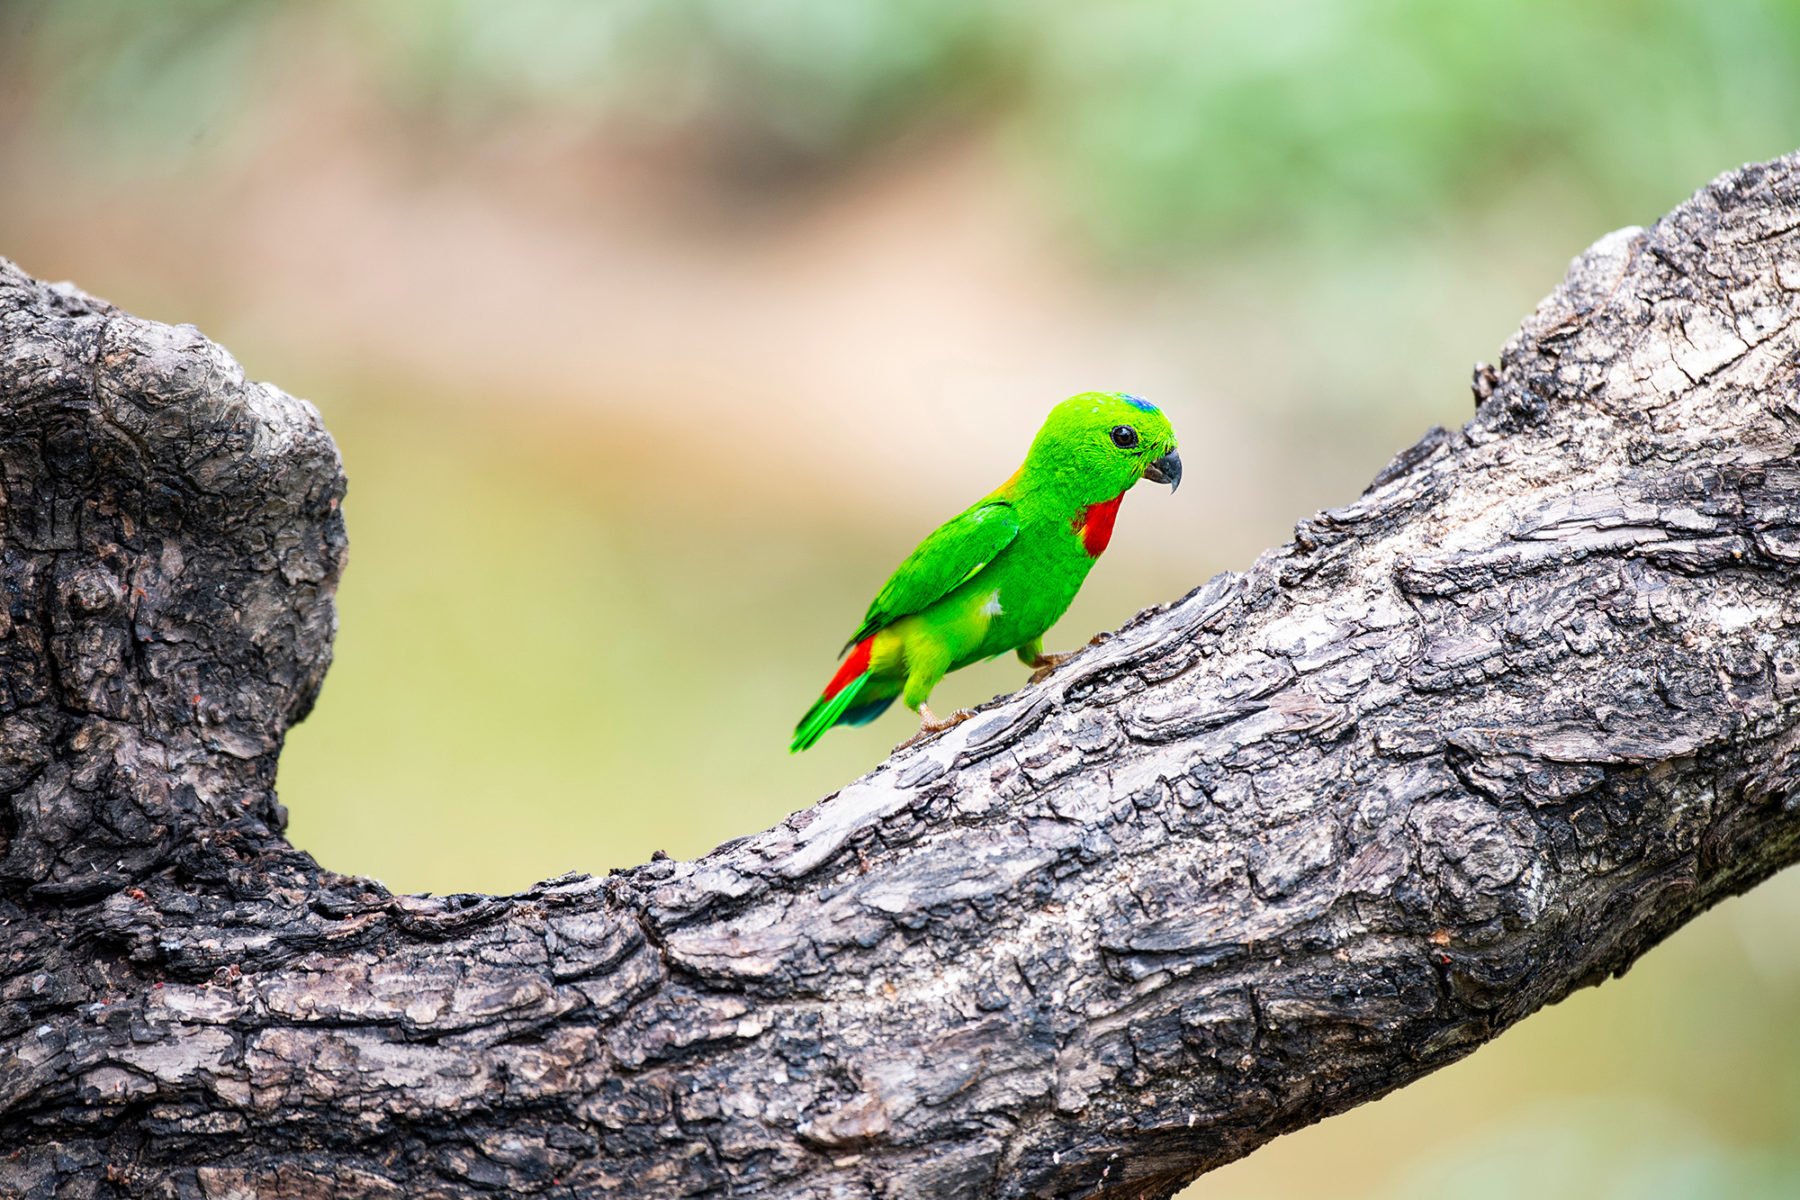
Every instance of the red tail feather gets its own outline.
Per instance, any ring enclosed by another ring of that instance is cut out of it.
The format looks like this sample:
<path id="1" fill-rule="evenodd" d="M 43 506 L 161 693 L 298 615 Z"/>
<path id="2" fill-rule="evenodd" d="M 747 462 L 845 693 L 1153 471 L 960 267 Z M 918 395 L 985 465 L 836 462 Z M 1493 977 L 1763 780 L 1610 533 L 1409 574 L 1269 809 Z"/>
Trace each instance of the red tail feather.
<path id="1" fill-rule="evenodd" d="M 822 698 L 828 700 L 861 675 L 869 668 L 874 634 L 855 646 L 823 691 Z"/>

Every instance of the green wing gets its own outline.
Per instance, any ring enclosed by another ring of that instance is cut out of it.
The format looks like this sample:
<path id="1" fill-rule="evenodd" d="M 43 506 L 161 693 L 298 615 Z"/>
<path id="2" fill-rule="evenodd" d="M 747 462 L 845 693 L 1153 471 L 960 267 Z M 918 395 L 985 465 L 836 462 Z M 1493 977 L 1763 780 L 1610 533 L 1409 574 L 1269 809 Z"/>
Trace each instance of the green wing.
<path id="1" fill-rule="evenodd" d="M 846 645 L 846 649 L 905 616 L 921 611 L 985 568 L 1016 536 L 1020 528 L 1017 514 L 1009 503 L 997 500 L 980 503 L 942 525 L 930 535 L 902 563 L 871 604 L 862 623 Z"/>

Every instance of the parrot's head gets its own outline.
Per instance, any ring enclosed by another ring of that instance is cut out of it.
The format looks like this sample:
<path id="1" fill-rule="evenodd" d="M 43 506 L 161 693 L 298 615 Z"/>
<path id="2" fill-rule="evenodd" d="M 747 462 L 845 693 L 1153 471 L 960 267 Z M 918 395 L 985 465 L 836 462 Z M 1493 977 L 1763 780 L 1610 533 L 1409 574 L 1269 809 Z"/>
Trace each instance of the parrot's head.
<path id="1" fill-rule="evenodd" d="M 1127 393 L 1089 392 L 1075 395 L 1055 406 L 1033 443 L 1024 468 L 1052 478 L 1080 504 L 1099 504 L 1118 496 L 1142 478 L 1177 488 L 1182 474 L 1173 428 L 1162 412 L 1146 400 Z"/>

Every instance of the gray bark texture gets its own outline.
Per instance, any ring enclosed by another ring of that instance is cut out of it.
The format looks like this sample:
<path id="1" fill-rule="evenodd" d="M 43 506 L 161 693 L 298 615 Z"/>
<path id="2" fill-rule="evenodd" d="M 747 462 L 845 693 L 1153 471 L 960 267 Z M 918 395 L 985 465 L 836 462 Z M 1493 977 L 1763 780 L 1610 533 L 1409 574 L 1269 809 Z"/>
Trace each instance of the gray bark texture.
<path id="1" fill-rule="evenodd" d="M 311 406 L 257 382 L 192 328 L 161 326 L 0 265 L 0 1194 L 33 1198 L 888 1197 L 1167 1197 L 1201 1172 L 1448 1064 L 1572 989 L 1616 973 L 1686 920 L 1800 857 L 1800 155 L 1724 175 L 1656 225 L 1602 238 L 1477 379 L 1474 419 L 1406 450 L 1354 502 L 1300 522 L 1292 542 L 1128 624 L 1054 673 L 771 829 L 690 861 L 552 880 L 518 896 L 405 896 L 323 869 L 287 844 L 272 781 L 285 730 L 307 712 L 327 667 L 344 546 L 338 454 Z"/>

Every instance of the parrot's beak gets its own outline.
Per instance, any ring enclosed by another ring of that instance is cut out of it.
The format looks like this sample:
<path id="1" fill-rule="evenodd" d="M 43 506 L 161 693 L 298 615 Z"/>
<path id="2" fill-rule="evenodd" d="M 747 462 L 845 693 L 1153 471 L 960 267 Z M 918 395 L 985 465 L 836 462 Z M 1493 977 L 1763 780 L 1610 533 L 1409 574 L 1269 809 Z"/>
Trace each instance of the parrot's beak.
<path id="1" fill-rule="evenodd" d="M 1177 451 L 1172 450 L 1145 466 L 1143 478 L 1170 486 L 1172 494 L 1177 490 L 1182 476 L 1182 465 Z"/>

